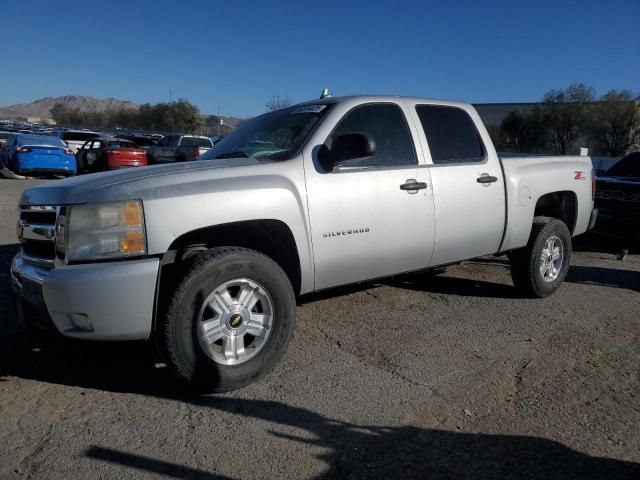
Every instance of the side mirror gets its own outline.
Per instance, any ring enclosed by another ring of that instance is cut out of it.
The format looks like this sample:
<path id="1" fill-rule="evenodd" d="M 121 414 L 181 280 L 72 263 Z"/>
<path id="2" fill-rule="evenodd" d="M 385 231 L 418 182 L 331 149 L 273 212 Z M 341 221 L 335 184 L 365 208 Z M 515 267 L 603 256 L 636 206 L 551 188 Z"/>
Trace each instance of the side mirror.
<path id="1" fill-rule="evenodd" d="M 330 172 L 336 166 L 344 161 L 370 157 L 376 154 L 376 146 L 375 139 L 370 135 L 366 133 L 347 133 L 339 136 L 333 139 L 331 148 L 330 149 L 325 146 L 321 147 L 319 154 L 319 158 L 326 169 Z"/>

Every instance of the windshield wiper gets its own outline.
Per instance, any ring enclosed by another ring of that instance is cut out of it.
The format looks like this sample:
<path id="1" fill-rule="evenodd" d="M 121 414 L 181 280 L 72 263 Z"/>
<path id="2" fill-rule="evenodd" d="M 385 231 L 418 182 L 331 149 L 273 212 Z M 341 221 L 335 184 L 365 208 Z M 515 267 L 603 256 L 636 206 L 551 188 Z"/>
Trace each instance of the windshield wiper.
<path id="1" fill-rule="evenodd" d="M 216 159 L 233 158 L 249 158 L 249 157 L 245 152 L 238 150 L 239 151 L 234 151 L 220 154 L 215 156 L 214 158 Z"/>

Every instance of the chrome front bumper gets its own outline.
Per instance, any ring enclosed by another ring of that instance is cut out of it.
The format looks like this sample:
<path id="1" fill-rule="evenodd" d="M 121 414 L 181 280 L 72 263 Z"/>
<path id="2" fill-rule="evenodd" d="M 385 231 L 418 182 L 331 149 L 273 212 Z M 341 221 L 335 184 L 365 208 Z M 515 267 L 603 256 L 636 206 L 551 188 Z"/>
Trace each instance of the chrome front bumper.
<path id="1" fill-rule="evenodd" d="M 133 340 L 148 339 L 151 332 L 159 261 L 156 257 L 148 259 L 66 266 L 50 269 L 35 266 L 25 262 L 19 253 L 12 261 L 11 270 L 12 286 L 21 299 L 47 312 L 57 330 L 63 335 L 76 338 L 98 340 Z"/>
<path id="2" fill-rule="evenodd" d="M 21 254 L 17 254 L 12 261 L 10 273 L 11 281 L 14 291 L 20 295 L 25 300 L 35 306 L 39 306 L 44 305 L 44 299 L 42 293 L 42 286 L 49 270 L 47 269 L 25 263 Z"/>

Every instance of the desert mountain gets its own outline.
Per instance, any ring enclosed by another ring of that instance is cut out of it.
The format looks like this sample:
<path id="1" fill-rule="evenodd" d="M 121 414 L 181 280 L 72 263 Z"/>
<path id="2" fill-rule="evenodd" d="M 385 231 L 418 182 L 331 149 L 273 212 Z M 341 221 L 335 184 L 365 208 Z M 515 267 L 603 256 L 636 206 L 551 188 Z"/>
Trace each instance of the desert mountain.
<path id="1" fill-rule="evenodd" d="M 96 112 L 113 109 L 132 108 L 137 108 L 138 105 L 129 101 L 111 98 L 101 99 L 85 96 L 68 95 L 59 97 L 45 97 L 29 103 L 18 104 L 5 107 L 0 107 L 0 119 L 16 119 L 22 117 L 38 117 L 42 119 L 50 118 L 50 109 L 57 103 L 61 103 L 70 108 L 77 108 L 83 111 Z"/>

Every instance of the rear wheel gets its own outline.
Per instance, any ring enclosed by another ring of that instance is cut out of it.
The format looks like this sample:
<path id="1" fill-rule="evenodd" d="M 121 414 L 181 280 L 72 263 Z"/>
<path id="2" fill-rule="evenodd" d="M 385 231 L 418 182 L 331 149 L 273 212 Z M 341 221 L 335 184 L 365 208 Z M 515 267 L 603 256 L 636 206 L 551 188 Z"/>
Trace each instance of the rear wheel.
<path id="1" fill-rule="evenodd" d="M 514 284 L 529 296 L 538 297 L 546 297 L 555 291 L 565 279 L 569 269 L 572 248 L 570 232 L 567 227 L 562 221 L 548 217 L 535 217 L 529 241 L 526 247 L 510 253 L 511 273 Z"/>
<path id="2" fill-rule="evenodd" d="M 279 361 L 286 351 L 293 329 L 295 314 L 295 298 L 289 278 L 276 262 L 258 252 L 242 248 L 223 247 L 209 250 L 196 255 L 171 299 L 162 325 L 158 332 L 161 347 L 173 372 L 179 379 L 205 389 L 220 392 L 240 388 L 267 374 Z"/>

